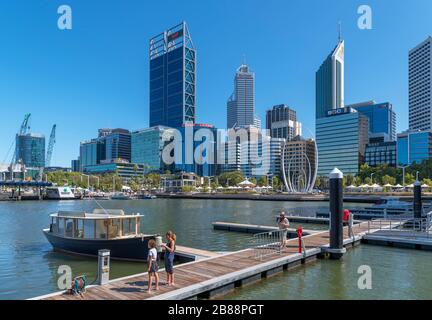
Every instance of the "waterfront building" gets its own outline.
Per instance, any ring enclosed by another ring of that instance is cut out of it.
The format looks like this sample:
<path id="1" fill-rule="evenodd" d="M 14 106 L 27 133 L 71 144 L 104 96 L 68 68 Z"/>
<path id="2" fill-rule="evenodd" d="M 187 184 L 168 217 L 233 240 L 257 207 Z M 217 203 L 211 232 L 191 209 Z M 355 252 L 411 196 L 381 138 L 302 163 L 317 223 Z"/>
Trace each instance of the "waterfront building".
<path id="1" fill-rule="evenodd" d="M 75 159 L 71 160 L 71 168 L 72 172 L 79 172 L 80 170 L 80 160 L 78 159 Z"/>
<path id="2" fill-rule="evenodd" d="M 306 191 L 308 185 L 312 185 L 316 170 L 316 145 L 314 139 L 306 139 L 300 136 L 297 136 L 290 141 L 286 141 L 283 151 L 284 155 L 283 159 L 284 163 L 284 172 L 287 184 L 286 187 L 289 191 Z"/>
<path id="3" fill-rule="evenodd" d="M 423 131 L 432 129 L 432 99 L 431 95 L 432 87 L 432 38 L 430 35 L 428 38 L 409 51 L 409 130 L 419 130 Z"/>
<path id="4" fill-rule="evenodd" d="M 234 90 L 227 103 L 227 127 L 228 129 L 232 128 L 252 126 L 254 125 L 254 118 L 255 100 L 254 89 L 255 75 L 246 64 L 242 64 L 237 70 L 234 80 Z"/>
<path id="5" fill-rule="evenodd" d="M 325 118 L 328 110 L 343 108 L 344 106 L 344 41 L 340 39 L 334 50 L 329 54 L 316 73 L 316 119 Z"/>
<path id="6" fill-rule="evenodd" d="M 301 123 L 297 120 L 296 111 L 284 104 L 272 106 L 272 109 L 266 111 L 266 128 L 269 132 L 272 138 L 283 138 L 289 141 L 295 137 L 302 134 L 302 128 Z"/>
<path id="7" fill-rule="evenodd" d="M 161 176 L 161 185 L 164 192 L 182 192 L 184 187 L 196 188 L 199 177 L 193 173 L 184 172 L 180 172 L 172 174 L 165 174 Z"/>
<path id="8" fill-rule="evenodd" d="M 384 133 L 386 136 L 386 140 L 391 141 L 396 141 L 396 115 L 393 109 L 393 105 L 388 102 L 380 103 L 376 104 L 374 100 L 360 103 L 348 105 L 345 107 L 350 107 L 355 109 L 362 114 L 368 117 L 369 121 L 369 132 L 371 139 L 375 135 Z"/>
<path id="9" fill-rule="evenodd" d="M 410 165 L 415 163 L 420 164 L 422 161 L 432 159 L 432 130 L 426 130 L 424 131 L 406 131 L 401 133 L 397 135 L 397 164 L 403 166 Z"/>
<path id="10" fill-rule="evenodd" d="M 186 23 L 184 22 L 175 26 L 150 39 L 150 50 L 149 54 L 150 62 L 150 127 L 161 125 L 169 127 L 179 128 L 185 123 L 195 123 L 196 105 L 196 50 L 194 46 Z"/>
<path id="11" fill-rule="evenodd" d="M 359 167 L 364 161 L 366 145 L 368 142 L 368 137 L 369 127 L 368 118 L 355 110 L 351 108 L 342 108 L 328 111 L 327 117 L 317 119 L 316 124 L 316 139 L 318 150 L 318 176 L 326 176 L 336 167 L 346 174 L 356 175 L 359 171 Z"/>
<path id="12" fill-rule="evenodd" d="M 21 135 L 16 135 L 16 154 L 15 163 L 21 162 L 24 165 L 29 168 L 40 168 L 45 167 L 45 136 L 41 134 L 33 133 L 29 133 Z"/>
<path id="13" fill-rule="evenodd" d="M 384 164 L 394 167 L 397 165 L 396 159 L 397 159 L 396 145 L 396 141 L 383 141 L 381 142 L 370 143 L 366 146 L 365 153 L 365 163 L 372 167 Z"/>
<path id="14" fill-rule="evenodd" d="M 88 141 L 84 141 L 80 143 L 80 157 L 79 155 L 80 163 L 80 170 L 78 171 L 83 171 L 85 167 L 99 164 L 101 160 L 105 160 L 105 143 L 99 139 L 93 139 Z"/>
<path id="15" fill-rule="evenodd" d="M 132 153 L 131 158 L 133 163 L 142 164 L 146 172 L 157 171 L 161 172 L 165 171 L 165 166 L 162 159 L 162 153 L 166 143 L 163 138 L 164 132 L 172 130 L 170 128 L 162 126 L 156 126 L 145 129 L 132 132 L 131 141 L 131 151 Z"/>
<path id="16" fill-rule="evenodd" d="M 144 172 L 144 167 L 142 164 L 138 164 L 130 163 L 124 160 L 116 160 L 110 162 L 106 160 L 102 160 L 100 164 L 90 165 L 85 166 L 83 170 L 84 173 L 95 175 L 108 173 L 109 174 L 116 174 L 123 179 L 123 181 L 127 183 L 132 177 L 136 176 L 138 177 L 143 176 Z"/>
<path id="17" fill-rule="evenodd" d="M 122 129 L 118 128 L 119 129 L 112 129 L 111 132 L 99 138 L 99 140 L 104 141 L 105 147 L 105 157 L 103 160 L 111 161 L 117 159 L 123 159 L 129 162 L 131 161 L 131 135 L 130 131 L 126 129 Z"/>
<path id="18" fill-rule="evenodd" d="M 57 171 L 66 172 L 72 172 L 72 168 L 64 167 L 54 166 L 50 166 L 52 167 L 45 167 L 44 169 L 44 173 L 53 172 L 59 172 Z"/>

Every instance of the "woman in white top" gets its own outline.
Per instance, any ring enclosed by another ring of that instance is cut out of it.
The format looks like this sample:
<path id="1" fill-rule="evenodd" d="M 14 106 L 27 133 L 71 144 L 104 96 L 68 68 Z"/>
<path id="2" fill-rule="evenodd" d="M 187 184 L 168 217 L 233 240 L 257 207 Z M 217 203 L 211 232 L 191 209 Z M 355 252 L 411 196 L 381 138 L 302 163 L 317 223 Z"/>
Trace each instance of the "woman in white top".
<path id="1" fill-rule="evenodd" d="M 152 279 L 154 275 L 155 279 L 155 282 L 156 290 L 159 290 L 159 279 L 158 270 L 157 255 L 156 244 L 155 240 L 151 239 L 148 243 L 149 252 L 148 253 L 148 261 L 149 267 L 148 272 L 149 276 L 148 285 L 148 293 L 151 293 L 152 283 Z"/>

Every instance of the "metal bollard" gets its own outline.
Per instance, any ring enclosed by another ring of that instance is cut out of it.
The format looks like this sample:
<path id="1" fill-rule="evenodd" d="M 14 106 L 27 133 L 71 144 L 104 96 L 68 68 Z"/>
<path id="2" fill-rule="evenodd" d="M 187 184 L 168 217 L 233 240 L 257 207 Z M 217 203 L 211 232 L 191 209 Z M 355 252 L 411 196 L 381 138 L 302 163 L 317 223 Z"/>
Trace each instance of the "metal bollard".
<path id="1" fill-rule="evenodd" d="M 422 217 L 422 202 L 421 187 L 421 183 L 418 181 L 417 180 L 414 184 L 413 206 L 414 218 L 415 219 L 421 219 Z"/>
<path id="2" fill-rule="evenodd" d="M 97 283 L 100 285 L 104 285 L 108 283 L 109 281 L 110 261 L 110 250 L 104 249 L 98 251 L 98 268 Z"/>
<path id="3" fill-rule="evenodd" d="M 330 246 L 327 250 L 330 254 L 330 259 L 340 259 L 347 250 L 343 247 L 343 221 L 342 217 L 343 213 L 343 173 L 335 167 L 329 176 L 330 180 L 330 214 L 331 218 L 330 239 Z"/>

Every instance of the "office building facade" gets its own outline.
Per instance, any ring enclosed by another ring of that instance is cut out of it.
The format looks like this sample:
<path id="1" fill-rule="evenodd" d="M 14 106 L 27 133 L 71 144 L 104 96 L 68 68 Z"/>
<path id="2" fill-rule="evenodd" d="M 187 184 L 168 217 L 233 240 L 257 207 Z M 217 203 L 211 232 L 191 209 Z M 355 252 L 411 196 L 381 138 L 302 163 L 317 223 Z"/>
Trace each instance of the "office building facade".
<path id="1" fill-rule="evenodd" d="M 132 157 L 131 155 L 132 162 L 143 165 L 145 172 L 149 172 L 156 171 L 163 172 L 165 168 L 162 157 L 163 148 L 166 144 L 163 138 L 164 133 L 173 129 L 162 126 L 155 126 L 157 127 L 152 127 L 142 130 L 132 132 L 131 141 Z"/>
<path id="2" fill-rule="evenodd" d="M 340 40 L 335 48 L 322 64 L 316 74 L 316 119 L 326 117 L 328 110 L 344 108 L 344 41 Z"/>
<path id="3" fill-rule="evenodd" d="M 242 64 L 237 70 L 234 80 L 234 90 L 227 103 L 227 129 L 242 127 L 253 126 L 254 124 L 254 118 L 255 100 L 254 89 L 255 75 L 246 64 Z"/>
<path id="4" fill-rule="evenodd" d="M 286 105 L 282 104 L 274 106 L 272 109 L 266 111 L 266 128 L 272 138 L 283 138 L 290 142 L 294 137 L 302 134 L 302 128 L 301 123 L 297 120 L 296 111 Z"/>
<path id="5" fill-rule="evenodd" d="M 186 123 L 195 123 L 196 105 L 196 50 L 191 39 L 187 25 L 185 22 L 173 27 L 154 37 L 150 41 L 150 127 L 161 125 L 170 127 L 179 128 Z"/>
<path id="6" fill-rule="evenodd" d="M 393 109 L 393 105 L 388 102 L 378 104 L 373 101 L 364 102 L 356 104 L 348 105 L 347 106 L 355 109 L 362 114 L 368 117 L 369 121 L 369 132 L 371 138 L 377 135 L 385 134 L 386 140 L 389 141 L 396 141 L 396 115 Z"/>
<path id="7" fill-rule="evenodd" d="M 95 175 L 102 174 L 112 174 L 116 173 L 120 177 L 122 178 L 125 183 L 129 182 L 132 177 L 139 177 L 143 176 L 144 172 L 144 166 L 140 164 L 137 164 L 119 161 L 111 162 L 102 161 L 100 164 L 92 165 L 85 166 L 83 172 L 89 174 Z"/>
<path id="8" fill-rule="evenodd" d="M 103 160 L 113 161 L 117 159 L 122 159 L 131 162 L 131 134 L 129 130 L 123 129 L 112 129 L 111 132 L 98 139 L 103 141 L 105 145 L 105 157 Z"/>
<path id="9" fill-rule="evenodd" d="M 317 119 L 316 126 L 316 139 L 318 150 L 318 176 L 327 176 L 336 166 L 345 174 L 349 174 L 356 175 L 359 170 L 359 166 L 364 163 L 365 151 L 369 135 L 369 127 L 368 118 L 355 110 L 350 108 L 342 108 L 328 111 L 328 117 Z"/>
<path id="10" fill-rule="evenodd" d="M 98 164 L 105 159 L 105 145 L 102 140 L 97 139 L 93 139 L 88 141 L 84 141 L 80 143 L 80 157 L 79 155 L 80 163 L 80 171 L 83 172 L 85 167 Z"/>
<path id="11" fill-rule="evenodd" d="M 396 141 L 384 141 L 382 142 L 370 143 L 366 146 L 365 153 L 365 163 L 372 167 L 373 167 L 385 164 L 394 168 L 397 164 L 397 151 Z"/>
<path id="12" fill-rule="evenodd" d="M 430 35 L 427 39 L 409 51 L 409 130 L 419 130 L 423 131 L 432 129 L 432 81 L 432 38 Z"/>
<path id="13" fill-rule="evenodd" d="M 32 133 L 21 135 L 16 135 L 16 153 L 15 163 L 18 163 L 22 161 L 22 164 L 30 168 L 38 168 L 45 167 L 45 136 L 40 134 Z"/>
<path id="14" fill-rule="evenodd" d="M 408 131 L 398 134 L 397 139 L 397 164 L 401 166 L 411 165 L 415 163 L 420 164 L 425 160 L 428 160 L 432 158 L 432 130 L 426 130 L 424 131 Z"/>

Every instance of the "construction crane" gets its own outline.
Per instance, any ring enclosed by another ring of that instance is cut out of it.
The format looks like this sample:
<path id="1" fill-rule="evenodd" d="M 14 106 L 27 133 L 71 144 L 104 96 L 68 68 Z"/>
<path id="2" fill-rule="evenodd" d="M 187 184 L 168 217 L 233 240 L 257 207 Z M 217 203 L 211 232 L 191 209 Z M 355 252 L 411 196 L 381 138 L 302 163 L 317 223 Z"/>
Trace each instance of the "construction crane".
<path id="1" fill-rule="evenodd" d="M 13 181 L 13 169 L 14 165 L 18 163 L 20 159 L 18 157 L 20 156 L 17 154 L 16 141 L 16 137 L 15 138 L 10 147 L 5 159 L 6 160 L 12 148 L 14 148 L 13 156 L 12 157 L 9 168 L 11 181 L 12 179 Z M 17 134 L 15 136 L 21 135 L 25 135 L 30 129 L 30 119 L 31 115 L 32 114 L 29 113 L 25 114 L 24 119 Z"/>
<path id="2" fill-rule="evenodd" d="M 49 140 L 47 152 L 45 162 L 45 167 L 49 167 L 50 166 L 53 150 L 54 145 L 56 141 L 55 139 L 56 131 L 56 124 L 54 124 L 52 128 Z"/>

